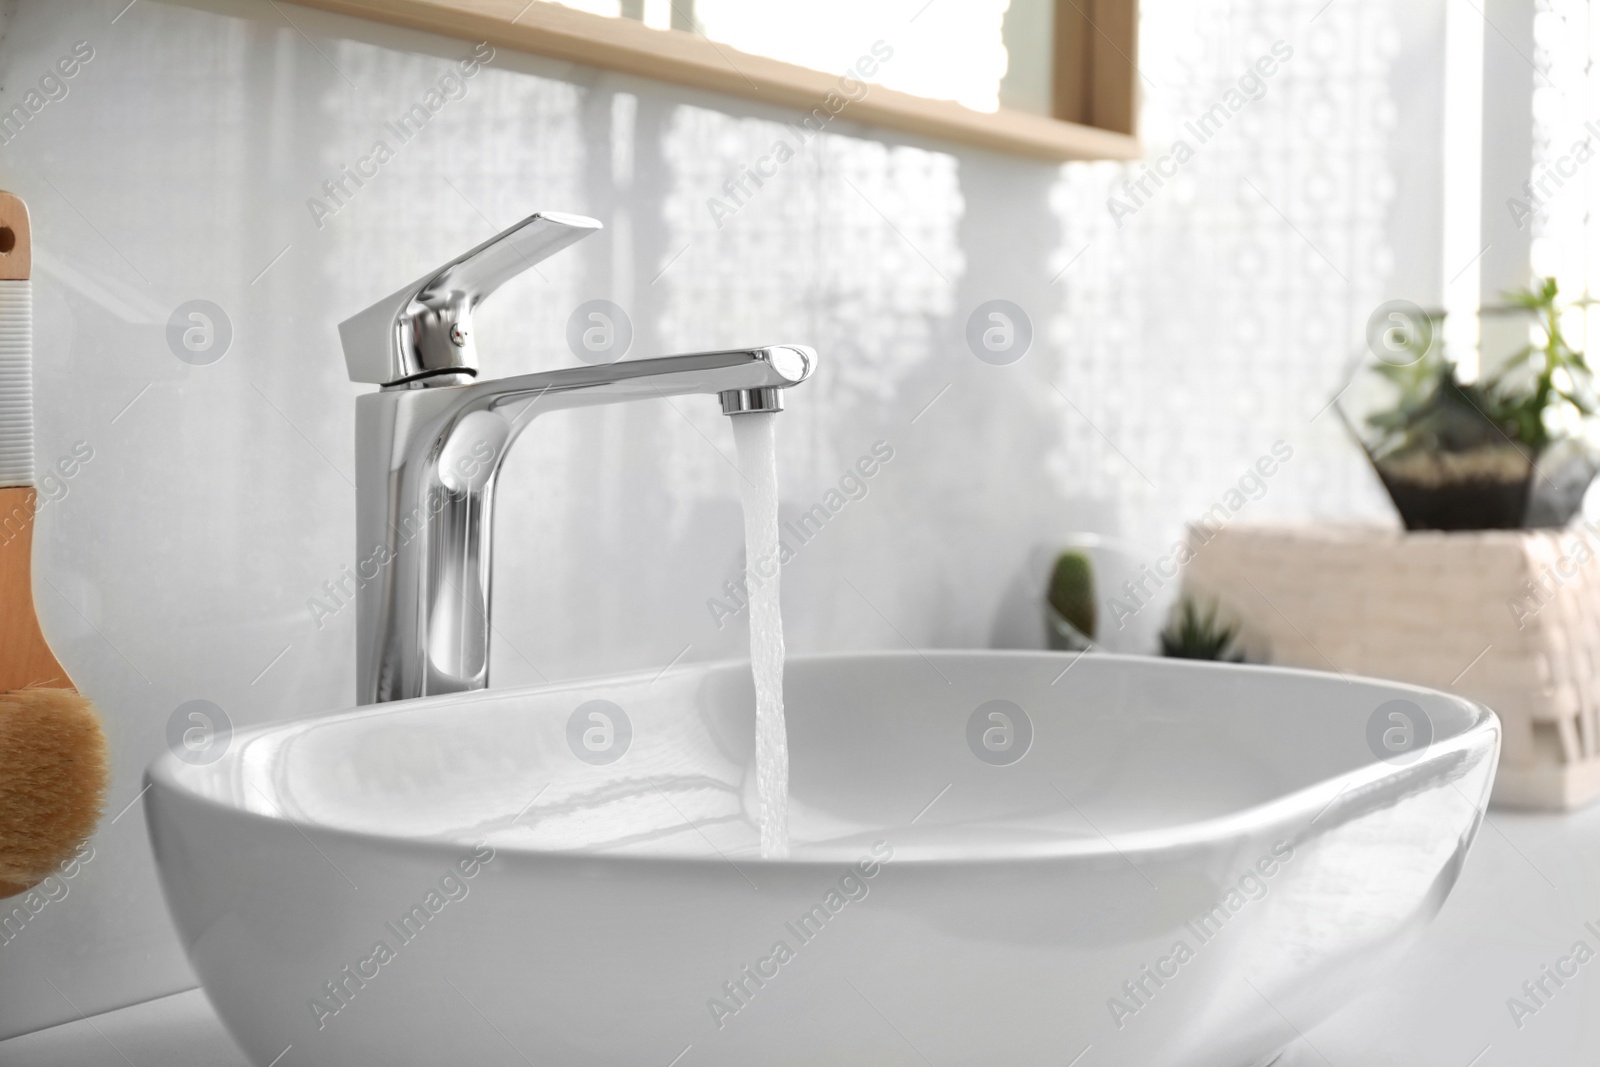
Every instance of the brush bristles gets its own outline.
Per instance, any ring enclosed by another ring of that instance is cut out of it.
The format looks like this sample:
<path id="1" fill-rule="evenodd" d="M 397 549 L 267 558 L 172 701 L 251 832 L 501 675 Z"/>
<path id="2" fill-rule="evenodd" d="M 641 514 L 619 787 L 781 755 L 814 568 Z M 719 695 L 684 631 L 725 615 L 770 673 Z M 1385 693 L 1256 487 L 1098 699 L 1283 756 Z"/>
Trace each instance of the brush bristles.
<path id="1" fill-rule="evenodd" d="M 98 717 L 88 699 L 71 689 L 31 688 L 0 694 L 0 896 L 22 891 L 49 876 L 92 834 L 101 812 L 108 776 L 107 744 Z"/>
<path id="2" fill-rule="evenodd" d="M 32 307 L 31 282 L 24 280 L 0 280 L 0 488 L 34 485 L 32 390 Z"/>

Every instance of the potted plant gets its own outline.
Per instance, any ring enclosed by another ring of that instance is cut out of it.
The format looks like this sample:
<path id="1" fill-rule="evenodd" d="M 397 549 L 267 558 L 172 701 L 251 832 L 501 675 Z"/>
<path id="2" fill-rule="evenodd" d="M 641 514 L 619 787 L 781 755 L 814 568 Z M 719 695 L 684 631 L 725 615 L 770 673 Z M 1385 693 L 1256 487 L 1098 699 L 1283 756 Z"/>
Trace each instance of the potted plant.
<path id="1" fill-rule="evenodd" d="M 1571 346 L 1562 330 L 1563 311 L 1589 302 L 1561 302 L 1556 281 L 1548 277 L 1534 287 L 1508 294 L 1509 307 L 1485 311 L 1531 316 L 1534 339 L 1498 363 L 1489 374 L 1473 379 L 1434 341 L 1432 317 L 1417 321 L 1420 309 L 1385 333 L 1373 360 L 1336 402 L 1341 415 L 1367 454 L 1408 529 L 1449 530 L 1564 526 L 1577 510 L 1598 466 L 1588 434 L 1595 404 L 1594 377 L 1582 353 Z"/>

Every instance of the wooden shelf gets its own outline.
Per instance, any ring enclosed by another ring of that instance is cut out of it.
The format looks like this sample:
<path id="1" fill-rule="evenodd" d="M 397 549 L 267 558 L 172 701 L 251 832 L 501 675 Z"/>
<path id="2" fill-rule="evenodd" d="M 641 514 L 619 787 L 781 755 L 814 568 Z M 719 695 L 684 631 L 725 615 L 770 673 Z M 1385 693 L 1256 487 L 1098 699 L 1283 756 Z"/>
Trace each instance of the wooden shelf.
<path id="1" fill-rule="evenodd" d="M 600 16 L 539 0 L 297 0 L 307 6 L 524 52 L 806 111 L 816 108 L 839 85 L 837 75 L 739 51 L 692 33 L 648 27 L 633 20 Z M 1048 161 L 1137 158 L 1140 142 L 1131 131 L 1136 74 L 1130 59 L 1108 74 L 1104 58 L 1090 76 L 1096 99 L 1076 99 L 1074 112 L 1121 128 L 1106 128 L 1017 111 L 977 112 L 951 101 L 933 100 L 877 86 L 839 112 L 839 118 Z M 1131 33 L 1136 25 L 1132 0 L 1110 0 L 1117 13 L 1074 31 L 1086 51 L 1131 56 L 1131 44 L 1119 48 L 1114 35 Z M 1090 6 L 1097 16 L 1108 0 Z M 1080 4 L 1064 5 L 1077 12 Z"/>

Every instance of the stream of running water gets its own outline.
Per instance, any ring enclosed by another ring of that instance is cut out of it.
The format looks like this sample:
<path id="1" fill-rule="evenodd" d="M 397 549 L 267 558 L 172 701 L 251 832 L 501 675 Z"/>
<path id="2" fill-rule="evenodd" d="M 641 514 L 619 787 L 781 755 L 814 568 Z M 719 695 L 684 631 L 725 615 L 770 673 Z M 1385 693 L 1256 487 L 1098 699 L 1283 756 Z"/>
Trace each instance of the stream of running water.
<path id="1" fill-rule="evenodd" d="M 761 856 L 774 859 L 788 855 L 788 751 L 783 699 L 784 642 L 779 600 L 778 499 L 775 442 L 777 412 L 738 414 L 732 420 L 741 473 L 740 489 L 744 520 L 747 583 L 750 607 L 751 658 L 756 697 L 756 754 Z"/>

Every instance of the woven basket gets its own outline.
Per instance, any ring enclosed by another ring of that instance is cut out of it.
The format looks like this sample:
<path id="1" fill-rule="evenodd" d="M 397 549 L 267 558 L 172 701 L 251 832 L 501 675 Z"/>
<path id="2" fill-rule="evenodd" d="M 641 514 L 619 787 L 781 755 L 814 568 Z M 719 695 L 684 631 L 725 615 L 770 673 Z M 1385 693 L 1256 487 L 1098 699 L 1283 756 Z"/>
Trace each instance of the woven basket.
<path id="1" fill-rule="evenodd" d="M 1578 524 L 1561 531 L 1413 532 L 1358 526 L 1190 528 L 1192 556 L 1182 577 L 1185 594 L 1220 603 L 1223 615 L 1238 622 L 1250 660 L 1394 679 L 1448 691 L 1484 703 L 1498 713 L 1504 728 L 1502 756 L 1492 799 L 1501 806 L 1556 810 L 1576 809 L 1600 795 L 1600 529 Z"/>

